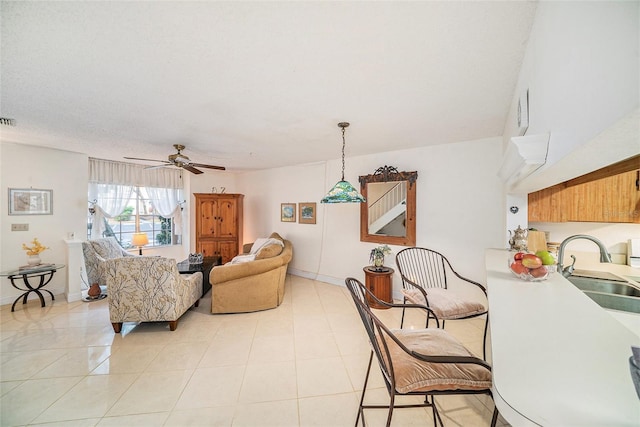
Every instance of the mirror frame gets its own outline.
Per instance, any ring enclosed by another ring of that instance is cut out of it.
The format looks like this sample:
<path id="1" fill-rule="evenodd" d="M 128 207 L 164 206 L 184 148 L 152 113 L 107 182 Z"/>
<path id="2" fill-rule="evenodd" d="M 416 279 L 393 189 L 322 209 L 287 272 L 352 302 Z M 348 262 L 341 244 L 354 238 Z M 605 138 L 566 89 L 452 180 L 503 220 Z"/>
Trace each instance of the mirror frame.
<path id="1" fill-rule="evenodd" d="M 407 191 L 406 208 L 406 231 L 405 236 L 382 236 L 368 233 L 368 202 L 361 203 L 360 210 L 360 241 L 405 246 L 415 246 L 416 242 L 416 195 L 417 179 L 418 175 L 417 171 L 407 172 L 400 172 L 394 167 L 385 165 L 379 168 L 372 174 L 363 176 L 359 176 L 359 180 L 361 188 L 361 194 L 367 199 L 368 194 L 367 189 L 367 184 L 371 183 L 395 181 L 405 181 L 408 186 Z"/>

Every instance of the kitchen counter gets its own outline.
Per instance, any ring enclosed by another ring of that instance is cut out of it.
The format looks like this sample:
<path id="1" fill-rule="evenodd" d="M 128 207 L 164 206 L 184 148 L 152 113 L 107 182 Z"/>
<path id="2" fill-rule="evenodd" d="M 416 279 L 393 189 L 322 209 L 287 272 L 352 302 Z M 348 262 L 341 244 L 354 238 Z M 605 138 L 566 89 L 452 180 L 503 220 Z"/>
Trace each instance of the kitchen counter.
<path id="1" fill-rule="evenodd" d="M 628 359 L 631 355 L 630 345 L 640 345 L 640 338 L 558 273 L 551 274 L 546 281 L 527 282 L 514 277 L 507 267 L 508 250 L 488 249 L 486 253 L 487 282 L 489 300 L 494 400 L 503 417 L 514 426 L 529 425 L 554 426 L 640 426 L 640 401 L 636 394 L 629 371 Z"/>

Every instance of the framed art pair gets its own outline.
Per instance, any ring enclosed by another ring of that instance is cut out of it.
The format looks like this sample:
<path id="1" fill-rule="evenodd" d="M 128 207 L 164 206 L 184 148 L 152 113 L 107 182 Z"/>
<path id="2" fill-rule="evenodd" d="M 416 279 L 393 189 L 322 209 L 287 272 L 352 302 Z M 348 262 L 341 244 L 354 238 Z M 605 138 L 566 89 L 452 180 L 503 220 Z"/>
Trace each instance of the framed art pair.
<path id="1" fill-rule="evenodd" d="M 312 202 L 308 203 L 298 203 L 298 223 L 303 224 L 316 224 L 316 202 Z M 281 222 L 296 222 L 296 203 L 281 203 Z"/>

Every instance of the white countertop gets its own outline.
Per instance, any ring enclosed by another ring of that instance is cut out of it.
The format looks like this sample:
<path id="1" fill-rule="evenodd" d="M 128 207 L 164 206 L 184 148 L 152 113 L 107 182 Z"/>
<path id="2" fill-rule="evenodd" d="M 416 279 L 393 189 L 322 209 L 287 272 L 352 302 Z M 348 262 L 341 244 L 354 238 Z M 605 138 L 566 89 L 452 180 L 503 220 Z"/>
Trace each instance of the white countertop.
<path id="1" fill-rule="evenodd" d="M 558 273 L 541 282 L 525 282 L 512 275 L 507 266 L 508 250 L 490 249 L 486 251 L 487 283 L 488 287 L 494 390 L 495 403 L 505 419 L 513 425 L 572 426 L 640 426 L 640 404 L 631 379 L 628 360 L 631 355 L 630 345 L 640 345 L 640 338 Z"/>

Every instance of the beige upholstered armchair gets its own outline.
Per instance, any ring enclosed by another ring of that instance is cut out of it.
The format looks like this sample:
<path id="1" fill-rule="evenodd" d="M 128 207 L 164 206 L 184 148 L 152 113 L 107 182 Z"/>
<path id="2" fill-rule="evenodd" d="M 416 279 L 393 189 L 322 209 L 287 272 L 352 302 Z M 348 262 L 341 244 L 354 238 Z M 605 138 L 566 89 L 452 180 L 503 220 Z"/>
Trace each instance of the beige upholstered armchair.
<path id="1" fill-rule="evenodd" d="M 108 237 L 84 241 L 82 245 L 86 273 L 89 286 L 96 283 L 102 286 L 106 285 L 106 277 L 103 270 L 106 260 L 115 258 L 126 257 L 131 257 L 135 256 L 129 253 L 121 247 L 115 237 Z"/>
<path id="2" fill-rule="evenodd" d="M 198 305 L 202 292 L 202 285 L 203 277 L 201 271 L 190 275 L 180 275 L 175 260 L 161 257 L 139 257 L 124 257 L 107 260 L 105 271 L 107 282 L 110 320 L 116 333 L 120 332 L 123 322 L 149 322 L 168 321 L 171 332 L 177 328 L 178 320 L 190 307 Z"/>

